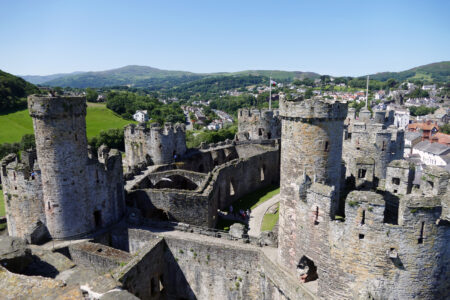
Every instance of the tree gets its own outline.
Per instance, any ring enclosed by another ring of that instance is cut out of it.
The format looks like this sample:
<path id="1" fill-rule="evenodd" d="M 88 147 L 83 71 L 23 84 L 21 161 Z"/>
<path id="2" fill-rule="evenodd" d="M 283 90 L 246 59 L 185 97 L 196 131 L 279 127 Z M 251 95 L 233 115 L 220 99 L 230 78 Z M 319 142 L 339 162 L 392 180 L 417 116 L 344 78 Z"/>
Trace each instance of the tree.
<path id="1" fill-rule="evenodd" d="M 35 142 L 35 138 L 34 134 L 24 134 L 21 139 L 20 146 L 21 150 L 26 150 L 31 148 L 35 148 L 36 147 Z"/>
<path id="2" fill-rule="evenodd" d="M 313 90 L 314 89 L 310 88 L 306 90 L 305 95 L 305 99 L 309 99 L 312 98 L 313 94 Z"/>
<path id="3" fill-rule="evenodd" d="M 86 91 L 86 98 L 88 102 L 96 102 L 98 97 L 98 94 L 96 90 L 95 92 L 95 90 L 91 88 L 87 88 Z"/>
<path id="4" fill-rule="evenodd" d="M 390 88 L 391 88 L 395 87 L 398 83 L 395 79 L 391 78 L 387 80 L 386 85 Z"/>

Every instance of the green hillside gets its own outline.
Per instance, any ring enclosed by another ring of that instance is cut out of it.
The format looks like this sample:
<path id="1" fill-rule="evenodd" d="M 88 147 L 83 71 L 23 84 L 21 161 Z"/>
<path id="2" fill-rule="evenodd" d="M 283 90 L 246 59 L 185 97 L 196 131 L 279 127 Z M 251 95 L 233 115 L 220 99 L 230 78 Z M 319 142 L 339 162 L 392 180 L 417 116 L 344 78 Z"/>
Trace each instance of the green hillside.
<path id="1" fill-rule="evenodd" d="M 155 68 L 143 66 L 126 66 L 121 68 L 98 72 L 88 72 L 71 75 L 68 75 L 51 80 L 42 84 L 53 86 L 70 87 L 77 88 L 98 87 L 130 85 L 135 86 L 147 86 L 151 84 L 161 84 L 167 81 L 172 81 L 176 82 L 181 79 L 183 82 L 200 78 L 202 76 L 197 74 L 181 71 L 174 71 L 162 70 Z"/>
<path id="2" fill-rule="evenodd" d="M 20 108 L 26 108 L 26 96 L 33 93 L 37 93 L 38 91 L 37 87 L 29 83 L 21 78 L 8 73 L 4 72 L 0 70 L 0 113 L 5 113 L 5 112 Z"/>
<path id="3" fill-rule="evenodd" d="M 421 66 L 413 68 L 412 69 L 400 72 L 387 72 L 377 73 L 369 76 L 370 78 L 376 80 L 385 81 L 391 78 L 398 80 L 396 81 L 415 80 L 415 79 L 430 82 L 450 82 L 450 61 L 443 61 L 445 62 L 434 63 Z"/>
<path id="4" fill-rule="evenodd" d="M 88 138 L 98 135 L 101 130 L 106 130 L 112 128 L 121 128 L 130 123 L 135 123 L 135 122 L 123 119 L 119 117 L 110 110 L 106 108 L 105 104 L 89 104 L 87 110 L 86 122 L 87 124 L 87 134 Z M 33 133 L 32 121 L 27 109 L 25 109 L 10 114 L 0 115 L 0 144 L 6 142 L 10 143 L 15 142 L 19 142 L 21 138 L 24 134 L 29 134 Z"/>

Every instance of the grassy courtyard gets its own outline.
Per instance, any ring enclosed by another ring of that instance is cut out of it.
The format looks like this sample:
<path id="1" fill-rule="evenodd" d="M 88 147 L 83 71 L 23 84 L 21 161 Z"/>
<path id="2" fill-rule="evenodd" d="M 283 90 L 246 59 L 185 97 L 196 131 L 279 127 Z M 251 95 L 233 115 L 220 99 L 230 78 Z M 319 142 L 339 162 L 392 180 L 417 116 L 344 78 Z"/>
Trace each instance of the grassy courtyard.
<path id="1" fill-rule="evenodd" d="M 136 123 L 136 122 L 124 119 L 117 115 L 112 111 L 106 108 L 106 104 L 88 103 L 86 120 L 87 128 L 87 135 L 89 139 L 99 134 L 101 130 L 105 130 L 115 128 L 121 128 L 130 123 Z M 8 143 L 19 142 L 21 138 L 24 134 L 33 134 L 33 129 L 32 120 L 27 109 L 4 115 L 0 115 L 0 143 Z"/>
<path id="2" fill-rule="evenodd" d="M 274 227 L 278 221 L 279 217 L 279 203 L 278 206 L 277 213 L 273 214 L 268 213 L 264 215 L 263 220 L 261 226 L 261 231 L 271 231 Z"/>

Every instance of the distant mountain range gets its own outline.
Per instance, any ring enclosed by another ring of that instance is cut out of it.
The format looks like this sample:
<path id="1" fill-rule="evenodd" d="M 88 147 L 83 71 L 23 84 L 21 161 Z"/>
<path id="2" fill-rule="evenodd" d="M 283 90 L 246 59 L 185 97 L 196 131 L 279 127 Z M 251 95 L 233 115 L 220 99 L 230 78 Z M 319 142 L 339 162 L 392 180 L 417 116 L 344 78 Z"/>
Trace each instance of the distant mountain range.
<path id="1" fill-rule="evenodd" d="M 71 87 L 75 88 L 98 87 L 129 85 L 137 87 L 146 87 L 154 85 L 163 86 L 177 85 L 190 82 L 207 77 L 228 76 L 237 76 L 248 75 L 268 77 L 270 76 L 275 80 L 279 80 L 283 81 L 296 79 L 309 78 L 315 79 L 320 77 L 320 74 L 312 72 L 269 70 L 251 70 L 229 73 L 225 72 L 219 73 L 195 73 L 183 71 L 175 71 L 163 70 L 146 66 L 129 65 L 121 68 L 97 72 L 77 72 L 65 74 L 57 74 L 45 76 L 20 76 L 31 83 L 52 86 Z M 372 79 L 384 81 L 391 78 L 401 81 L 409 79 L 418 79 L 431 82 L 450 82 L 450 61 L 445 61 L 426 65 L 400 72 L 383 72 L 370 75 Z"/>

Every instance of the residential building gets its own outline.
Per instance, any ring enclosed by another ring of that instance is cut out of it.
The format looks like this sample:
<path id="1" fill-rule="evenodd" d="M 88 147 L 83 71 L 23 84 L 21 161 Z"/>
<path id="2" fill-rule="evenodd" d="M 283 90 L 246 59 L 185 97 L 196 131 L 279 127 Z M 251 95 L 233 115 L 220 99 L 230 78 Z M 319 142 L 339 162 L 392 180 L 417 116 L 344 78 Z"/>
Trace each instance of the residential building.
<path id="1" fill-rule="evenodd" d="M 422 141 L 413 147 L 413 154 L 416 154 L 420 156 L 420 160 L 427 165 L 444 166 L 448 165 L 444 158 L 446 155 L 450 154 L 450 146 L 444 145 L 437 143 L 431 143 L 428 141 Z"/>
<path id="2" fill-rule="evenodd" d="M 147 110 L 137 110 L 133 116 L 133 119 L 139 122 L 140 123 L 148 122 L 149 118 Z"/>
<path id="3" fill-rule="evenodd" d="M 438 132 L 439 131 L 439 127 L 436 123 L 429 120 L 425 122 L 420 122 L 408 124 L 408 131 L 411 132 L 422 132 L 422 140 L 430 140 L 431 136 Z"/>

